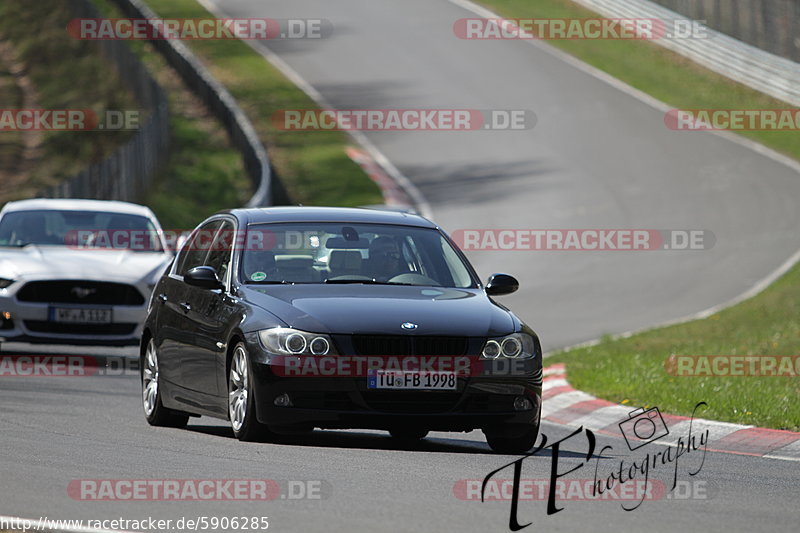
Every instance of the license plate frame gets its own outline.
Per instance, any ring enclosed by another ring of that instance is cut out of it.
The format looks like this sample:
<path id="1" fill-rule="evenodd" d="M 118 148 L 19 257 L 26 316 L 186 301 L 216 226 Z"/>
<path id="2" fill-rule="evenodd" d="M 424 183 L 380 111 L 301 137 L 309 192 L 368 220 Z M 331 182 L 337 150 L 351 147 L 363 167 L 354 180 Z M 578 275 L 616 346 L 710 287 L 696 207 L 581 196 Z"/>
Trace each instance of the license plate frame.
<path id="1" fill-rule="evenodd" d="M 368 375 L 367 382 L 367 388 L 371 390 L 422 390 L 445 391 L 456 391 L 458 384 L 456 371 L 425 371 L 403 370 L 371 370 Z"/>
<path id="2" fill-rule="evenodd" d="M 49 320 L 56 323 L 65 324 L 100 325 L 106 325 L 113 323 L 113 309 L 106 307 L 102 308 L 92 307 L 73 307 L 51 306 L 49 309 Z"/>

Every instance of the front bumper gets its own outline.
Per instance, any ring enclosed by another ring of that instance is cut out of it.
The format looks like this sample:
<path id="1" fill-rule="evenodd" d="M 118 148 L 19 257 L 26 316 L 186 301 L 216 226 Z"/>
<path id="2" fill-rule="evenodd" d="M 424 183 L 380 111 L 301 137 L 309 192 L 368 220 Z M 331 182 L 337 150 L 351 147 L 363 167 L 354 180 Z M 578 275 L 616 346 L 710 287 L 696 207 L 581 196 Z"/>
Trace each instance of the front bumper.
<path id="1" fill-rule="evenodd" d="M 124 346 L 139 345 L 143 323 L 146 313 L 146 304 L 139 306 L 82 306 L 71 304 L 54 304 L 17 301 L 13 296 L 0 296 L 0 338 L 6 342 L 22 342 L 38 344 L 58 344 L 112 346 Z M 50 306 L 65 307 L 78 307 L 112 309 L 112 324 L 87 325 L 53 322 L 50 316 Z"/>
<path id="2" fill-rule="evenodd" d="M 538 359 L 526 362 L 524 372 L 513 375 L 471 375 L 458 378 L 456 391 L 388 390 L 368 389 L 366 376 L 346 377 L 312 377 L 306 376 L 286 377 L 284 373 L 275 371 L 275 361 L 255 356 L 252 367 L 255 397 L 259 422 L 274 426 L 291 426 L 345 429 L 353 428 L 370 429 L 387 429 L 407 427 L 444 431 L 470 431 L 476 429 L 494 429 L 515 425 L 539 425 L 541 409 L 541 363 Z M 530 401 L 530 409 L 515 410 L 514 401 L 522 395 Z M 285 394 L 291 399 L 292 406 L 275 406 L 274 399 Z M 257 346 L 248 346 L 251 354 L 262 352 Z"/>

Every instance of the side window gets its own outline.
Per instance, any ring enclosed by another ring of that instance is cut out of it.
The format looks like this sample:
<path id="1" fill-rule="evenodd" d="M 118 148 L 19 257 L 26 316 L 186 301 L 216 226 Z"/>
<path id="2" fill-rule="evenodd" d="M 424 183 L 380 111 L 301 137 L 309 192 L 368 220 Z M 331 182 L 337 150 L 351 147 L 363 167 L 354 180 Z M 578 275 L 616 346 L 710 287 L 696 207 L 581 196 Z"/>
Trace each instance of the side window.
<path id="1" fill-rule="evenodd" d="M 207 258 L 204 263 L 204 265 L 213 267 L 217 272 L 220 280 L 224 280 L 229 268 L 234 240 L 234 230 L 233 223 L 226 219 L 221 226 L 214 240 Z"/>
<path id="2" fill-rule="evenodd" d="M 224 221 L 221 220 L 214 220 L 205 224 L 196 230 L 190 237 L 184 245 L 177 260 L 177 266 L 175 272 L 178 275 L 183 276 L 192 268 L 203 265 L 218 229 Z"/>

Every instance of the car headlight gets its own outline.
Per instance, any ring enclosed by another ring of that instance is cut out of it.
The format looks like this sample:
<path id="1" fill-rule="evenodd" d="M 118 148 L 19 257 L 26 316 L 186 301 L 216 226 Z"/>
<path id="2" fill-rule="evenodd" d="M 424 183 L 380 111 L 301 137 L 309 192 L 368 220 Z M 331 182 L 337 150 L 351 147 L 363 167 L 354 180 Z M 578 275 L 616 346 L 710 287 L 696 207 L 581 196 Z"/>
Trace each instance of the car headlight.
<path id="1" fill-rule="evenodd" d="M 7 287 L 11 285 L 16 280 L 4 278 L 0 278 L 0 289 L 2 289 Z"/>
<path id="2" fill-rule="evenodd" d="M 510 335 L 502 337 L 491 338 L 486 341 L 481 352 L 481 357 L 485 359 L 497 359 L 501 357 L 512 359 L 526 359 L 536 357 L 536 346 L 533 337 L 525 333 L 515 333 Z"/>
<path id="3" fill-rule="evenodd" d="M 290 328 L 270 328 L 258 332 L 260 340 L 265 349 L 271 353 L 279 355 L 312 355 L 319 356 L 336 354 L 332 341 L 328 335 L 324 334 L 312 333 Z"/>

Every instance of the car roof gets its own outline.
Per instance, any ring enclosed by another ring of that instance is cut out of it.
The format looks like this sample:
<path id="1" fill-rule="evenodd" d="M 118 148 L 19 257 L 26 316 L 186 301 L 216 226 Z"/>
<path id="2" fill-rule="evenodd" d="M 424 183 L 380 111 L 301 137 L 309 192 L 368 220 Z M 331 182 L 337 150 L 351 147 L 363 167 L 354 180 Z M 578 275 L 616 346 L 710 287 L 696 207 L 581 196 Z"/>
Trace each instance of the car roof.
<path id="1" fill-rule="evenodd" d="M 37 198 L 25 200 L 15 201 L 6 203 L 2 210 L 3 213 L 7 212 L 37 210 L 57 210 L 80 211 L 99 211 L 138 215 L 145 216 L 149 218 L 154 218 L 153 213 L 148 207 L 127 202 L 119 201 L 92 200 L 82 199 L 55 199 Z"/>
<path id="2" fill-rule="evenodd" d="M 367 223 L 400 225 L 433 228 L 437 228 L 436 224 L 421 216 L 406 212 L 360 208 L 324 207 L 296 206 L 278 207 L 236 209 L 225 211 L 240 219 L 245 224 L 287 222 L 323 222 L 346 223 Z"/>

